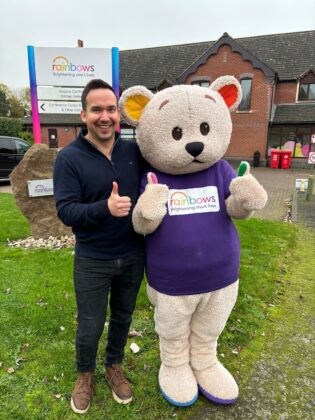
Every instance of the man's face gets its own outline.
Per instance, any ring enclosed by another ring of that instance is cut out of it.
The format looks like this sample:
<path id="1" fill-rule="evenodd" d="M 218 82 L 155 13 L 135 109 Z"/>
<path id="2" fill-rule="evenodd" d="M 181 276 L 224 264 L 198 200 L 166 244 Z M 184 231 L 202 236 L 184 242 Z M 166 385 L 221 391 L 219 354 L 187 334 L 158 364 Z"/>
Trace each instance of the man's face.
<path id="1" fill-rule="evenodd" d="M 81 110 L 81 120 L 87 125 L 88 133 L 87 138 L 97 143 L 101 144 L 115 140 L 115 132 L 120 121 L 120 114 L 117 105 L 117 100 L 113 92 L 109 89 L 94 89 L 89 92 L 86 98 L 86 110 Z"/>

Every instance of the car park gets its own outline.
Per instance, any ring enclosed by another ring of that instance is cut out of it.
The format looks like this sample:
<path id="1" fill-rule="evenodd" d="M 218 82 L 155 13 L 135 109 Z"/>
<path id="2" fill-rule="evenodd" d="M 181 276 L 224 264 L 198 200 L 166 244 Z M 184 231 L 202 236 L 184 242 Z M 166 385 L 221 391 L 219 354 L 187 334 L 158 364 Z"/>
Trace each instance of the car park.
<path id="1" fill-rule="evenodd" d="M 9 181 L 9 176 L 12 171 L 22 159 L 24 155 L 31 146 L 28 142 L 20 138 L 7 136 L 0 136 L 0 181 Z"/>

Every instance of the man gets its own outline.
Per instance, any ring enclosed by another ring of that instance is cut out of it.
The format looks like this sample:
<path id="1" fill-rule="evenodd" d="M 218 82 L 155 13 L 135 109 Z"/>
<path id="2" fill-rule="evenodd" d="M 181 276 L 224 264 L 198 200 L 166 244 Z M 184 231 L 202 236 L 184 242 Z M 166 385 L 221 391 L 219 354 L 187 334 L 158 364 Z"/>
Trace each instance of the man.
<path id="1" fill-rule="evenodd" d="M 116 401 L 125 404 L 131 401 L 132 395 L 129 383 L 123 373 L 120 365 L 124 355 L 124 350 L 140 284 L 143 277 L 144 263 L 143 238 L 135 233 L 132 227 L 131 214 L 137 199 L 142 166 L 142 160 L 137 146 L 134 142 L 121 140 L 116 132 L 120 119 L 116 96 L 111 86 L 101 80 L 93 80 L 88 83 L 82 94 L 82 105 L 81 118 L 88 130 L 82 130 L 77 139 L 58 153 L 54 170 L 54 189 L 58 215 L 65 225 L 72 227 L 75 237 L 74 282 L 78 314 L 78 325 L 76 341 L 76 353 L 78 376 L 72 395 L 71 406 L 74 412 L 82 414 L 88 411 L 94 390 L 93 379 L 99 338 L 103 331 L 109 294 L 110 315 L 106 353 L 106 377 Z"/>

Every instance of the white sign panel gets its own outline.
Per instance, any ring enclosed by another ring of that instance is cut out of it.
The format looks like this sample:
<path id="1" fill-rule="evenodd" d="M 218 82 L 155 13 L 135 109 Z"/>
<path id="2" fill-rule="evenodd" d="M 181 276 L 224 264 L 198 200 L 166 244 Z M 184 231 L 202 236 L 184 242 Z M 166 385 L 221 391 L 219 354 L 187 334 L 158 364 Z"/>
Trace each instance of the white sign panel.
<path id="1" fill-rule="evenodd" d="M 308 185 L 308 179 L 296 179 L 295 186 L 296 189 L 300 190 L 301 188 L 303 189 L 307 189 Z"/>
<path id="2" fill-rule="evenodd" d="M 311 137 L 311 143 L 315 143 L 315 134 L 312 134 Z"/>
<path id="3" fill-rule="evenodd" d="M 198 213 L 211 212 L 218 212 L 220 209 L 217 187 L 213 186 L 206 186 L 208 187 L 186 189 L 178 190 L 173 189 L 169 191 L 168 202 L 168 211 L 170 216 L 175 216 Z"/>
<path id="4" fill-rule="evenodd" d="M 37 89 L 37 96 L 38 100 L 49 100 L 72 101 L 81 101 L 81 96 L 83 89 L 84 88 L 58 87 L 48 87 L 38 86 Z"/>
<path id="5" fill-rule="evenodd" d="M 309 158 L 308 163 L 313 164 L 315 164 L 315 152 L 310 152 L 309 154 Z"/>
<path id="6" fill-rule="evenodd" d="M 48 113 L 57 114 L 80 114 L 81 108 L 82 110 L 81 102 L 73 102 L 51 101 L 38 101 L 38 110 L 40 114 L 50 114 Z"/>
<path id="7" fill-rule="evenodd" d="M 84 87 L 91 79 L 102 79 L 112 85 L 112 56 L 111 49 L 87 48 L 53 48 L 37 47 L 33 49 L 35 53 L 36 79 L 36 85 L 57 86 L 71 86 Z"/>
<path id="8" fill-rule="evenodd" d="M 53 187 L 53 179 L 44 179 L 40 180 L 35 180 L 27 181 L 28 187 L 29 197 L 31 197 L 52 196 L 54 194 Z"/>

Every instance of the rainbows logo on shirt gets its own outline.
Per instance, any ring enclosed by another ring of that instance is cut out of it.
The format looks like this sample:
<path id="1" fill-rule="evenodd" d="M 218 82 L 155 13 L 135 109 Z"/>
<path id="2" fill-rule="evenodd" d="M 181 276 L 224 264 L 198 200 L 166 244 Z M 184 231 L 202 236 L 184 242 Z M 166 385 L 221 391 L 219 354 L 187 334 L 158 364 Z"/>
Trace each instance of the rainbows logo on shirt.
<path id="1" fill-rule="evenodd" d="M 216 198 L 214 195 L 202 196 L 193 197 L 181 191 L 174 191 L 170 197 L 169 202 L 171 206 L 185 206 L 197 204 L 201 205 L 202 204 L 216 203 Z"/>

